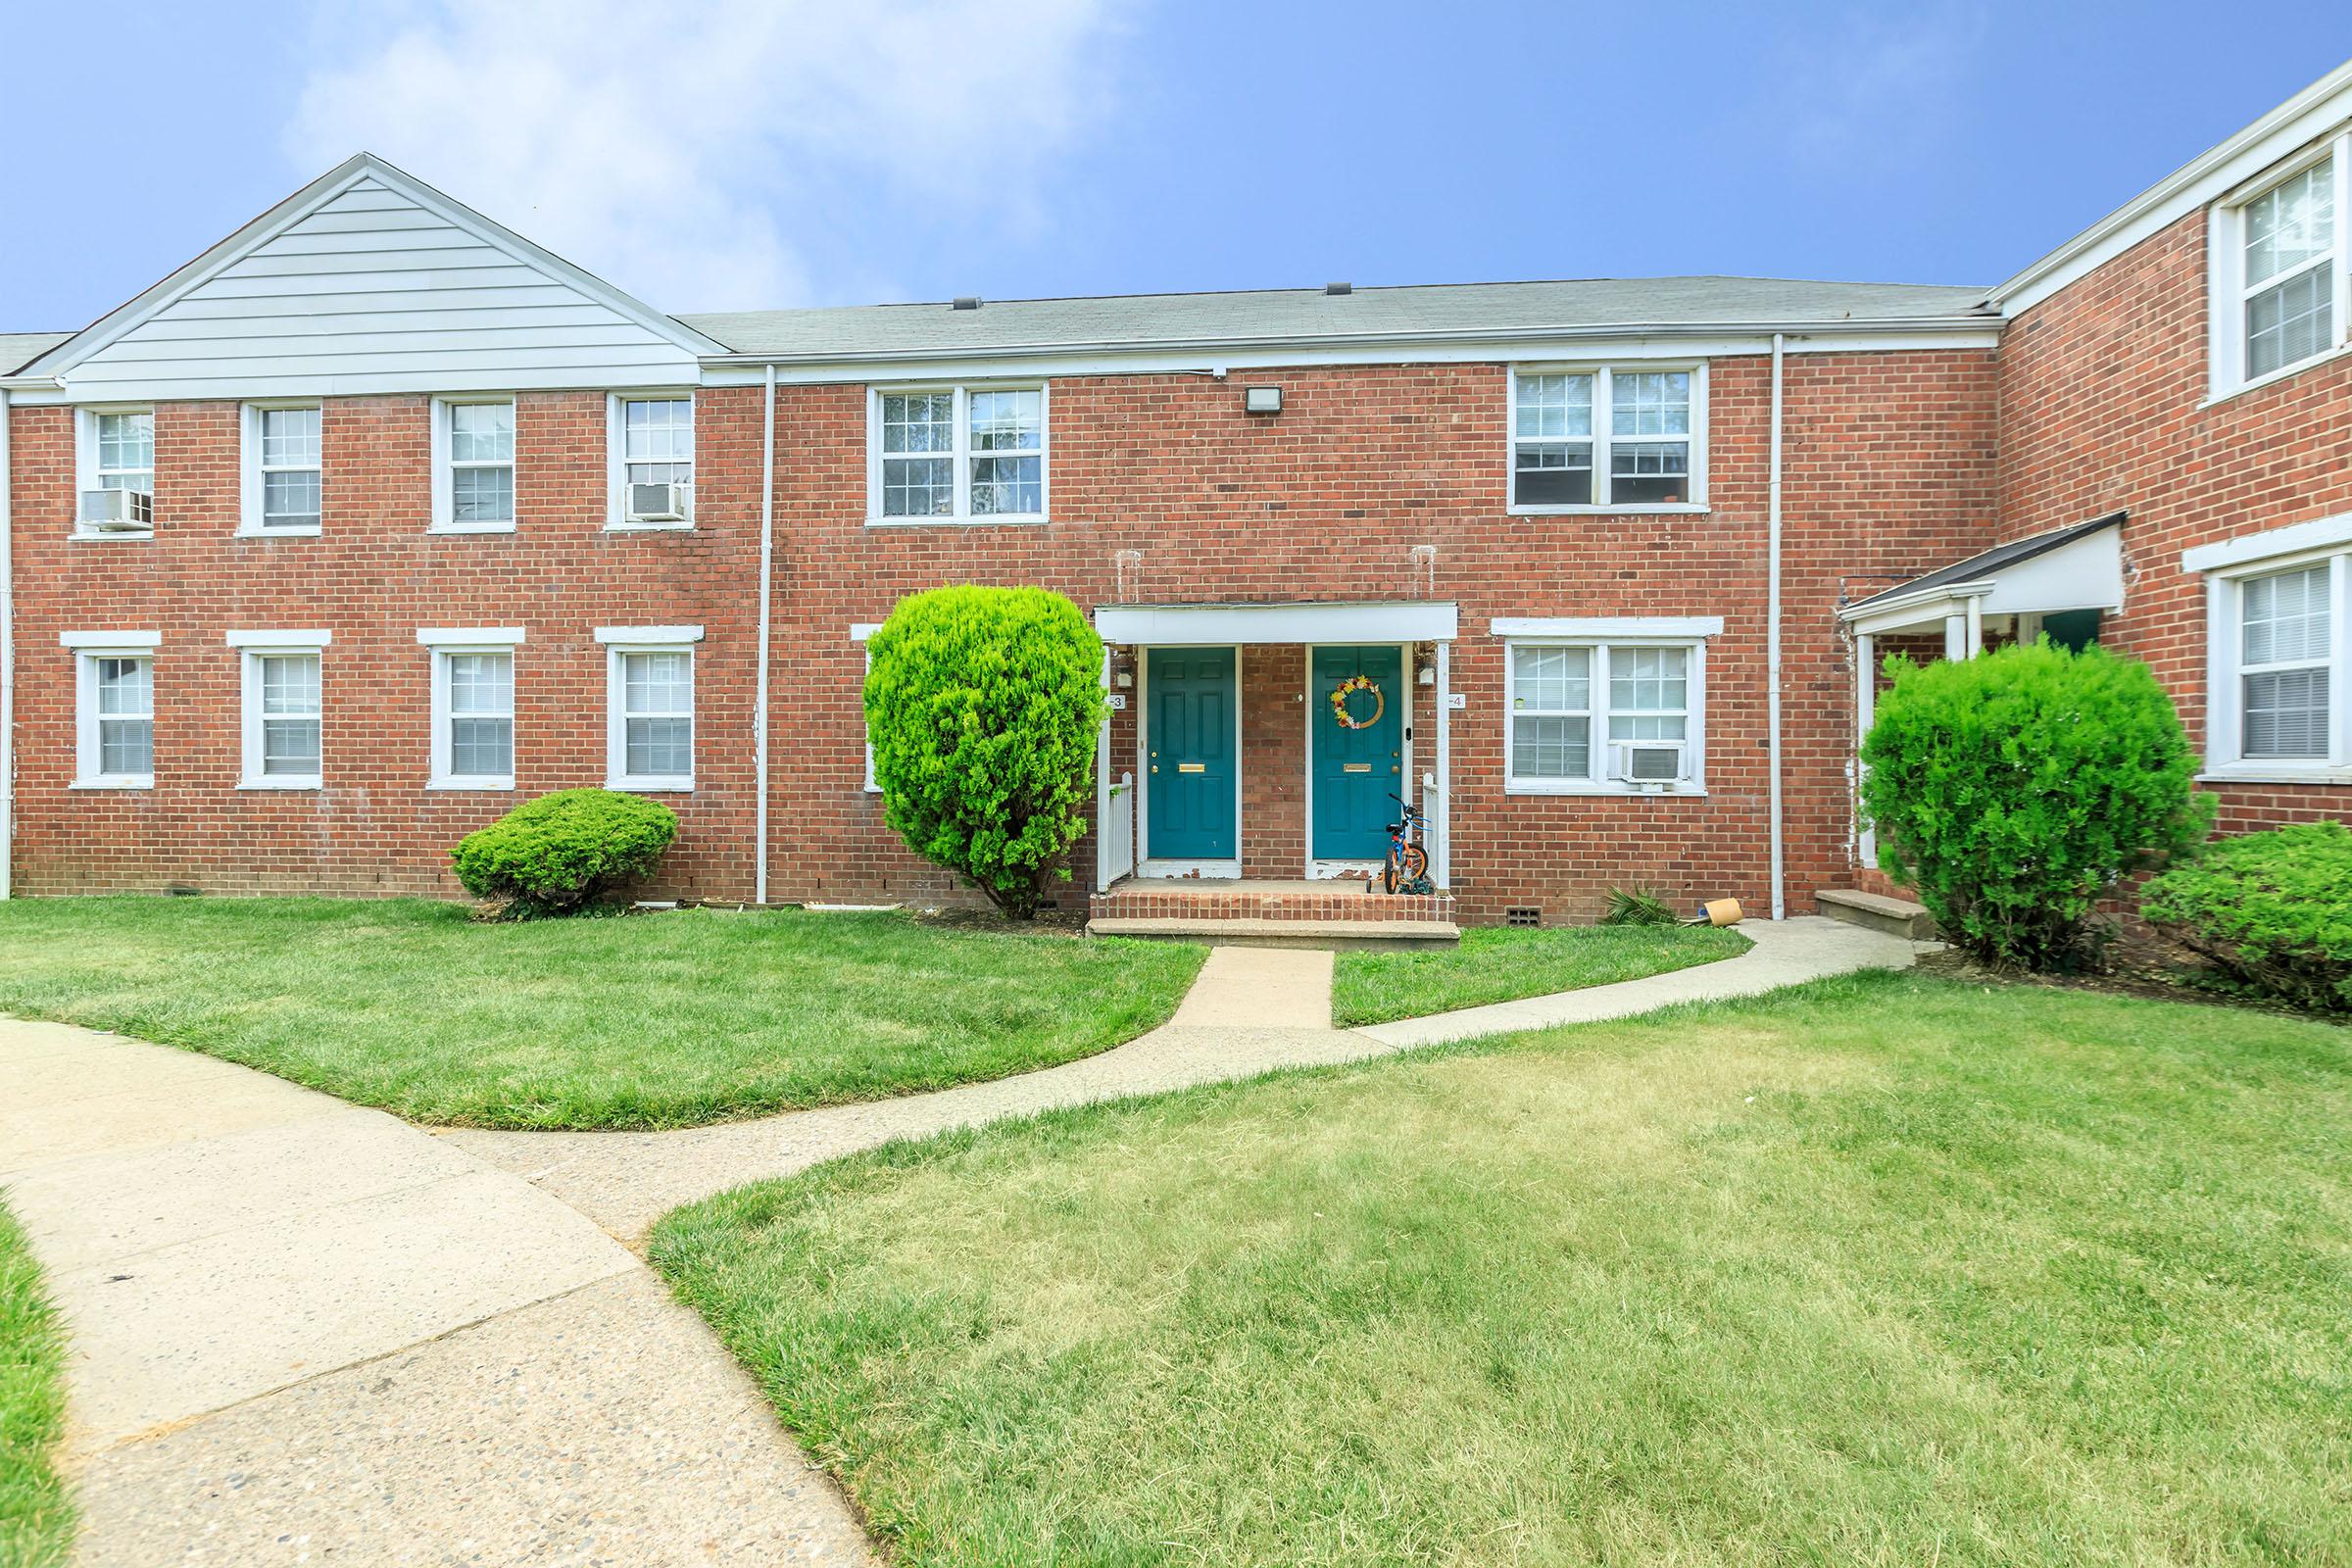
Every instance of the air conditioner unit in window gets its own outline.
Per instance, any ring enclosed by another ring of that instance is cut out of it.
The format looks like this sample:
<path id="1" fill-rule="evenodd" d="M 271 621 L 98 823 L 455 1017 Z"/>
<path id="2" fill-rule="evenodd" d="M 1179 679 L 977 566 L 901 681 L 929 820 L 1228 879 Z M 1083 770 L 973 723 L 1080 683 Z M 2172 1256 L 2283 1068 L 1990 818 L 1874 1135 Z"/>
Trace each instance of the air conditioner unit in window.
<path id="1" fill-rule="evenodd" d="M 1635 742 L 1613 745 L 1613 774 L 1619 781 L 1639 785 L 1667 786 L 1679 782 L 1684 776 L 1685 747 L 1679 742 Z"/>
<path id="2" fill-rule="evenodd" d="M 684 521 L 688 516 L 688 486 L 675 482 L 632 482 L 627 485 L 627 518 L 631 521 Z"/>
<path id="3" fill-rule="evenodd" d="M 152 499 L 148 492 L 124 489 L 100 489 L 79 492 L 78 519 L 80 526 L 88 531 L 101 532 L 146 531 L 152 527 Z"/>

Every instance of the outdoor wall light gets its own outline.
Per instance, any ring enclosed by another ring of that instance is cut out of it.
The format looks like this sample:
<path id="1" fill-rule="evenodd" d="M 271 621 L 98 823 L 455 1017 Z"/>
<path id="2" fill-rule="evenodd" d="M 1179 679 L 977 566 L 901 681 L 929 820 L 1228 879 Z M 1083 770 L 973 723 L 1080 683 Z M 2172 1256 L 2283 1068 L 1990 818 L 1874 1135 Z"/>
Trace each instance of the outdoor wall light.
<path id="1" fill-rule="evenodd" d="M 1279 386 L 1248 386 L 1245 391 L 1245 413 L 1255 415 L 1278 415 L 1283 409 L 1283 389 Z"/>

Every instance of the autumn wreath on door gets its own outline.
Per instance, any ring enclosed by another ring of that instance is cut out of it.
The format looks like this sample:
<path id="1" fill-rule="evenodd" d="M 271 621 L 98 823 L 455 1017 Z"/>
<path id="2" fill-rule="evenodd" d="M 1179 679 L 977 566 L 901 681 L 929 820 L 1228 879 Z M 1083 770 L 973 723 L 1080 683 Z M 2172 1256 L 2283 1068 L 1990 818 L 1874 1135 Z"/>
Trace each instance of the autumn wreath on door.
<path id="1" fill-rule="evenodd" d="M 1343 729 L 1361 730 L 1378 724 L 1385 713 L 1385 694 L 1378 684 L 1365 675 L 1357 674 L 1342 682 L 1328 695 L 1335 720 Z M 1375 703 L 1369 715 L 1359 720 L 1352 714 L 1348 700 L 1356 692 L 1370 692 Z"/>

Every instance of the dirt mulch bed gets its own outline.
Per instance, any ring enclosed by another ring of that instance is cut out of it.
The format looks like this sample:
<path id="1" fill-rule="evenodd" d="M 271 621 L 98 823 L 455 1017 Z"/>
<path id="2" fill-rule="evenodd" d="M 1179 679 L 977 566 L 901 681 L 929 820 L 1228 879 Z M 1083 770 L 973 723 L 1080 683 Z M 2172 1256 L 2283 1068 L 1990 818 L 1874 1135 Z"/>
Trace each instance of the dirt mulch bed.
<path id="1" fill-rule="evenodd" d="M 2236 997 L 2199 983 L 2203 970 L 2197 956 L 2182 947 L 2143 931 L 2125 930 L 2111 940 L 2101 970 L 2080 974 L 2046 975 L 1982 965 L 1954 948 L 1919 956 L 1916 967 L 1921 972 L 1973 983 L 1999 984 L 2082 991 L 2275 1013 L 2284 1016 L 2337 1021 L 2282 1004 Z"/>

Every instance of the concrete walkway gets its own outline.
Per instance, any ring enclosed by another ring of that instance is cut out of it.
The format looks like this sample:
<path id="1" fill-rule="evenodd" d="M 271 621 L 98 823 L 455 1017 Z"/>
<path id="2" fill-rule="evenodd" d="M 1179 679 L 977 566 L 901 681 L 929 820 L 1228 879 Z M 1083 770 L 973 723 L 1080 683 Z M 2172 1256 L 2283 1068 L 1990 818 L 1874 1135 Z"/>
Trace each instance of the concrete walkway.
<path id="1" fill-rule="evenodd" d="M 1645 1011 L 1677 1002 L 1745 995 L 1860 967 L 1907 967 L 1917 950 L 1899 938 L 1812 918 L 1747 928 L 1756 950 L 1738 958 L 1615 986 L 1358 1030 L 1330 1026 L 1330 953 L 1219 947 L 1168 1025 L 1104 1054 L 1024 1076 L 900 1100 L 655 1134 L 448 1131 L 435 1135 L 217 1059 L 76 1029 L 0 1020 L 0 1181 L 27 1230 L 74 1334 L 68 1461 L 83 1508 L 82 1565 L 340 1563 L 590 1564 L 868 1563 L 866 1541 L 847 1503 L 773 1422 L 763 1401 L 697 1316 L 674 1302 L 627 1247 L 675 1204 L 883 1143 L 1050 1108 L 1383 1054 L 1437 1041 Z"/>

